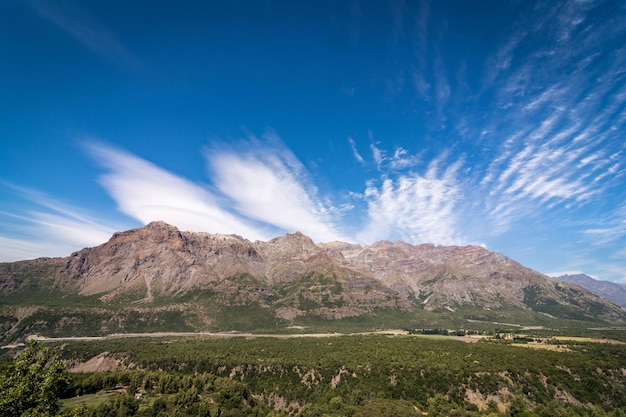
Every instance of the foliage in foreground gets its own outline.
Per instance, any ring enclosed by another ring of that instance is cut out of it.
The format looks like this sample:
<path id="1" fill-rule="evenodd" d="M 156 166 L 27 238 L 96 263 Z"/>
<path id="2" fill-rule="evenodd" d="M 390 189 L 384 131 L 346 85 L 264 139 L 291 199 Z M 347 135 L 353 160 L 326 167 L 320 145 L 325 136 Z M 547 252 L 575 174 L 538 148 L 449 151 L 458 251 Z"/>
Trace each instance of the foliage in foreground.
<path id="1" fill-rule="evenodd" d="M 6 417 L 33 416 L 54 416 L 58 410 L 58 396 L 68 382 L 68 378 L 63 363 L 56 358 L 53 349 L 45 348 L 42 344 L 32 341 L 29 347 L 16 358 L 0 376 L 0 416 Z"/>
<path id="2" fill-rule="evenodd" d="M 68 374 L 52 350 L 34 342 L 0 374 L 0 416 L 85 416 L 89 417 L 126 416 L 392 416 L 567 416 L 626 417 L 626 346 L 582 342 L 563 342 L 560 351 L 528 349 L 503 342 L 470 344 L 447 339 L 418 337 L 352 336 L 335 338 L 253 339 L 208 339 L 200 338 L 111 340 L 96 342 L 74 342 L 59 348 L 59 355 L 70 363 L 82 362 L 95 356 L 117 361 L 126 370 Z M 63 397 L 62 408 L 58 408 L 57 396 Z"/>
<path id="3" fill-rule="evenodd" d="M 88 416 L 232 416 L 236 415 L 317 416 L 427 415 L 432 416 L 626 416 L 626 347 L 622 345 L 603 345 L 595 343 L 567 342 L 567 349 L 558 351 L 532 349 L 514 346 L 507 342 L 470 344 L 452 340 L 430 339 L 414 336 L 352 336 L 335 338 L 253 339 L 205 339 L 201 338 L 112 340 L 100 342 L 71 343 L 60 352 L 64 358 L 83 361 L 106 352 L 107 357 L 121 361 L 122 366 L 133 370 L 99 373 L 76 374 L 66 396 L 92 399 L 79 414 Z M 120 391 L 105 398 L 103 393 Z"/>

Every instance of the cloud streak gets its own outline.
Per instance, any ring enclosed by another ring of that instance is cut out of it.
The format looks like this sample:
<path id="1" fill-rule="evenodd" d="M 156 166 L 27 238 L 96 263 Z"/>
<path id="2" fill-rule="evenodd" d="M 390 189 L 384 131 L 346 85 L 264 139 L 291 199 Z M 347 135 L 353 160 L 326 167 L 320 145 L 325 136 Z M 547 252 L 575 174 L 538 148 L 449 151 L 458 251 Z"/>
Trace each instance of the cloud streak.
<path id="1" fill-rule="evenodd" d="M 356 147 L 356 146 L 355 142 L 353 138 L 349 137 L 348 140 L 349 143 L 353 154 L 355 158 L 359 163 L 364 164 L 365 162 L 364 158 L 361 156 Z"/>
<path id="2" fill-rule="evenodd" d="M 559 206 L 563 216 L 593 203 L 615 184 L 624 169 L 621 159 L 613 155 L 623 155 L 624 145 L 618 134 L 624 129 L 623 106 L 626 88 L 622 74 L 625 54 L 612 48 L 598 48 L 600 42 L 609 42 L 625 30 L 626 26 L 617 20 L 613 26 L 598 27 L 586 14 L 596 6 L 589 2 L 550 6 L 539 16 L 522 16 L 497 52 L 488 59 L 479 99 L 493 93 L 499 111 L 488 116 L 484 126 L 475 128 L 498 133 L 485 143 L 493 147 L 479 181 L 480 187 L 487 196 L 485 214 L 496 227 L 497 233 L 503 233 L 519 222 Z M 528 47 L 536 45 L 537 38 L 542 40 L 541 46 L 528 55 Z"/>
<path id="3" fill-rule="evenodd" d="M 252 148 L 250 142 L 241 141 L 241 146 L 255 151 L 242 152 L 224 148 L 206 150 L 205 155 L 214 186 L 196 184 L 126 151 L 100 142 L 87 142 L 84 147 L 88 154 L 98 162 L 105 171 L 97 180 L 115 202 L 120 212 L 143 224 L 161 219 L 184 230 L 229 234 L 234 233 L 249 239 L 267 240 L 283 233 L 299 230 L 317 241 L 353 240 L 339 232 L 332 218 L 351 210 L 352 206 L 333 207 L 329 199 L 322 200 L 318 195 L 303 166 L 275 135 L 267 134 L 262 141 L 256 140 Z M 6 234 L 0 237 L 0 261 L 12 261 L 43 256 L 64 256 L 85 246 L 95 246 L 107 241 L 114 232 L 130 227 L 99 220 L 100 216 L 58 201 L 36 190 L 3 183 L 4 188 L 17 194 L 32 205 L 19 215 L 0 211 L 0 219 L 4 219 L 15 231 L 14 236 Z"/>
<path id="4" fill-rule="evenodd" d="M 51 2 L 39 0 L 28 0 L 24 3 L 27 5 L 42 18 L 48 21 L 76 40 L 88 49 L 108 61 L 115 64 L 121 64 L 132 67 L 138 67 L 140 62 L 111 32 L 90 16 L 76 8 L 69 7 L 68 5 L 63 5 L 57 2 Z"/>
<path id="5" fill-rule="evenodd" d="M 0 261 L 11 261 L 34 258 L 42 256 L 66 256 L 75 250 L 90 246 L 95 246 L 108 240 L 113 233 L 124 228 L 119 224 L 101 220 L 96 216 L 81 209 L 59 201 L 39 191 L 4 183 L 5 188 L 16 193 L 18 199 L 28 202 L 28 207 L 23 209 L 21 216 L 6 212 L 0 212 L 0 218 L 4 218 L 11 226 L 6 229 L 13 230 L 13 235 L 0 236 Z"/>

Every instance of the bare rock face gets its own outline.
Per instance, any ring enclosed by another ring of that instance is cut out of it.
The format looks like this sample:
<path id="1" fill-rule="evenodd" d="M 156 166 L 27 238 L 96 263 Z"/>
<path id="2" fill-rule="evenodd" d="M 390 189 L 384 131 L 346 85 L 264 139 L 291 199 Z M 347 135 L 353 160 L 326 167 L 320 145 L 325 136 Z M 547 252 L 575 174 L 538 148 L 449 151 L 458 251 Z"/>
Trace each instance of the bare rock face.
<path id="1" fill-rule="evenodd" d="M 140 284 L 147 288 L 147 297 L 152 298 L 152 284 L 171 285 L 181 285 L 188 278 L 188 274 L 181 276 L 180 271 L 193 264 L 192 260 L 185 251 L 185 239 L 176 228 L 169 226 L 164 223 L 152 223 L 145 227 L 115 234 L 108 242 L 96 248 L 88 248 L 72 254 L 66 263 L 65 270 L 74 279 L 80 282 L 81 286 L 80 294 L 86 295 L 107 292 L 118 288 L 122 289 L 136 286 Z"/>
<path id="2" fill-rule="evenodd" d="M 431 244 L 412 245 L 402 242 L 381 241 L 363 248 L 335 243 L 324 247 L 333 258 L 355 270 L 372 275 L 404 296 L 415 300 L 426 310 L 453 310 L 465 306 L 475 306 L 488 310 L 510 307 L 546 312 L 563 312 L 581 318 L 597 315 L 609 320 L 622 320 L 623 314 L 612 305 L 574 287 L 556 283 L 544 275 L 525 267 L 501 254 L 489 251 L 481 246 L 435 246 Z M 580 305 L 595 305 L 595 313 L 591 313 L 588 306 L 586 312 L 576 313 Z"/>
<path id="3" fill-rule="evenodd" d="M 413 245 L 402 242 L 381 241 L 369 246 L 340 242 L 316 244 L 309 238 L 298 232 L 263 242 L 252 242 L 240 236 L 187 232 L 162 222 L 153 222 L 144 227 L 114 234 L 106 244 L 76 252 L 64 259 L 33 261 L 0 265 L 0 290 L 8 294 L 19 286 L 19 271 L 41 270 L 40 274 L 53 280 L 51 285 L 68 288 L 83 295 L 98 295 L 104 302 L 122 296 L 135 302 L 153 300 L 159 297 L 177 297 L 199 289 L 209 291 L 225 306 L 257 304 L 273 309 L 279 317 L 292 318 L 309 311 L 329 319 L 360 315 L 380 309 L 392 309 L 409 312 L 421 309 L 433 311 L 454 311 L 469 307 L 485 311 L 512 308 L 577 319 L 600 319 L 620 324 L 626 320 L 624 310 L 572 284 L 555 281 L 504 256 L 479 246 L 436 246 L 429 244 Z"/>
<path id="4" fill-rule="evenodd" d="M 132 290 L 142 295 L 141 301 L 150 301 L 159 296 L 175 296 L 196 289 L 208 288 L 224 294 L 224 303 L 257 301 L 274 293 L 273 287 L 285 287 L 289 289 L 284 296 L 283 305 L 303 303 L 317 307 L 318 313 L 331 318 L 362 314 L 378 307 L 411 309 L 409 303 L 397 300 L 397 294 L 372 277 L 356 273 L 336 264 L 325 250 L 314 244 L 310 238 L 298 232 L 264 242 L 251 242 L 237 235 L 230 235 L 184 232 L 162 222 L 153 222 L 144 227 L 114 234 L 108 242 L 95 248 L 87 248 L 73 254 L 66 261 L 64 271 L 79 287 L 79 293 L 85 295 L 102 294 L 101 299 L 106 301 Z M 248 294 L 237 302 L 227 297 L 241 297 L 243 284 L 227 278 L 247 273 L 255 279 L 256 287 L 244 291 L 261 291 L 262 294 Z M 343 306 L 345 302 L 359 304 L 359 307 Z M 292 316 L 294 308 L 281 308 Z"/>
<path id="5" fill-rule="evenodd" d="M 433 282 L 445 280 L 458 282 L 451 286 L 466 289 L 467 281 L 464 285 L 458 286 L 459 279 L 480 281 L 486 285 L 498 272 L 525 271 L 530 271 L 500 254 L 489 251 L 479 246 L 449 247 L 435 246 L 431 244 L 413 245 L 402 242 L 395 242 L 382 241 L 363 248 L 348 247 L 336 249 L 329 249 L 336 259 L 342 259 L 355 269 L 372 274 L 385 283 L 405 293 L 411 292 L 417 294 L 429 289 Z M 455 291 L 453 295 L 459 300 L 467 298 L 466 296 L 457 296 Z"/>
<path id="6" fill-rule="evenodd" d="M 323 264 L 328 265 L 331 261 L 327 254 L 320 247 L 316 246 L 310 238 L 297 231 L 295 234 L 288 234 L 283 237 L 278 237 L 266 242 L 259 241 L 255 242 L 255 247 L 268 264 L 265 274 L 269 281 L 273 284 L 284 282 L 289 282 L 305 272 Z"/>

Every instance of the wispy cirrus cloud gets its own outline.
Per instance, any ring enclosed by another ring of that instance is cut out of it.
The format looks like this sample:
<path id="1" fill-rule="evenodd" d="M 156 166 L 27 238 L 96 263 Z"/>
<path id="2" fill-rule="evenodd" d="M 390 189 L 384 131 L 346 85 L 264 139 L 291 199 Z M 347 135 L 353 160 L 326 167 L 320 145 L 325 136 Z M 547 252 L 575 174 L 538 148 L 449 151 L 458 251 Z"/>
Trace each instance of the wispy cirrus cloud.
<path id="1" fill-rule="evenodd" d="M 368 219 L 363 232 L 359 234 L 358 239 L 363 242 L 368 243 L 383 239 L 399 239 L 414 243 L 427 242 L 438 244 L 458 244 L 467 243 L 467 239 L 460 234 L 458 206 L 462 199 L 462 187 L 459 181 L 459 171 L 463 161 L 458 161 L 445 168 L 439 168 L 443 161 L 438 159 L 430 163 L 425 173 L 400 175 L 397 179 L 383 178 L 380 182 L 370 181 L 363 195 L 368 205 Z"/>
<path id="2" fill-rule="evenodd" d="M 365 162 L 364 158 L 361 156 L 356 147 L 356 143 L 352 137 L 349 137 L 348 140 L 349 143 L 353 154 L 355 158 L 359 163 L 364 164 Z"/>
<path id="3" fill-rule="evenodd" d="M 598 219 L 584 228 L 584 233 L 592 237 L 592 242 L 596 245 L 605 245 L 613 243 L 626 236 L 626 204 L 613 210 L 603 217 Z"/>
<path id="4" fill-rule="evenodd" d="M 558 204 L 563 204 L 567 207 L 577 207 L 587 204 L 610 187 L 623 167 L 621 161 L 618 157 L 622 152 L 604 138 L 605 133 L 596 135 L 590 131 L 595 129 L 593 125 L 561 117 L 556 113 L 543 120 L 536 129 L 519 132 L 504 142 L 486 170 L 481 182 L 489 196 L 486 200 L 488 213 L 503 232 L 515 221 L 542 207 L 546 209 Z M 575 141 L 582 135 L 589 136 L 591 140 Z"/>
<path id="5" fill-rule="evenodd" d="M 76 7 L 71 7 L 65 2 L 52 2 L 41 0 L 26 0 L 25 4 L 36 13 L 82 44 L 94 53 L 112 63 L 125 65 L 135 68 L 140 66 L 140 61 L 104 26 L 87 14 Z"/>
<path id="6" fill-rule="evenodd" d="M 402 147 L 397 147 L 392 151 L 381 148 L 379 142 L 372 142 L 370 145 L 370 149 L 372 157 L 377 169 L 382 172 L 391 171 L 401 171 L 412 168 L 421 162 L 422 158 L 421 154 L 412 154 L 407 150 Z M 373 140 L 373 137 L 370 132 L 370 139 Z"/>
<path id="7" fill-rule="evenodd" d="M 371 156 L 381 176 L 368 181 L 365 194 L 370 222 L 360 237 L 399 238 L 414 242 L 459 242 L 458 236 L 474 242 L 499 236 L 529 222 L 547 227 L 542 218 L 566 219 L 579 211 L 598 204 L 607 191 L 617 186 L 626 168 L 622 161 L 626 146 L 620 136 L 626 121 L 626 76 L 626 47 L 611 48 L 597 47 L 602 42 L 614 42 L 626 32 L 626 23 L 615 21 L 611 27 L 600 27 L 589 17 L 597 3 L 537 4 L 535 8 L 526 8 L 507 34 L 503 32 L 500 45 L 488 58 L 481 77 L 469 78 L 463 73 L 455 80 L 446 75 L 454 73 L 453 68 L 438 52 L 445 49 L 434 37 L 428 44 L 424 40 L 438 30 L 418 31 L 429 26 L 424 22 L 415 26 L 413 67 L 417 99 L 422 99 L 430 117 L 424 123 L 431 127 L 430 134 L 448 145 L 449 158 L 440 158 L 437 171 L 429 165 L 425 172 L 420 171 L 421 158 L 402 148 L 386 150 L 383 142 L 371 142 Z M 612 239 L 624 238 L 622 230 L 610 235 L 611 227 L 593 227 L 593 233 Z M 447 127 L 446 120 L 457 119 L 454 136 Z M 421 224 L 417 212 L 431 221 Z M 459 150 L 470 153 L 465 163 Z M 424 149 L 424 155 L 432 154 L 434 149 Z M 579 236 L 583 228 L 576 226 Z"/>
<path id="8" fill-rule="evenodd" d="M 50 257 L 59 256 L 65 256 L 76 248 L 66 247 L 59 241 L 51 242 L 46 242 L 39 239 L 31 239 L 23 237 L 19 238 L 12 238 L 0 236 L 0 262 L 10 262 L 38 258 L 44 256 Z"/>
<path id="9" fill-rule="evenodd" d="M 371 143 L 370 146 L 370 151 L 371 149 L 373 159 L 378 169 L 380 169 L 384 160 L 386 159 L 384 151 L 379 148 L 375 143 Z"/>
<path id="10" fill-rule="evenodd" d="M 624 145 L 618 134 L 626 125 L 620 117 L 624 110 L 626 84 L 622 75 L 624 60 L 619 50 L 597 47 L 600 42 L 612 42 L 617 33 L 624 33 L 626 26 L 620 22 L 611 27 L 598 27 L 586 14 L 596 6 L 589 2 L 548 5 L 540 17 L 523 16 L 498 51 L 489 58 L 481 94 L 493 94 L 499 112 L 488 116 L 482 129 L 498 133 L 489 136 L 487 144 L 492 147 L 479 184 L 487 195 L 485 213 L 500 234 L 509 230 L 515 223 L 560 206 L 563 217 L 573 210 L 591 204 L 617 183 L 625 168 L 619 156 L 624 153 Z M 542 39 L 541 47 L 528 55 L 527 47 L 535 44 L 538 38 Z"/>
<path id="11" fill-rule="evenodd" d="M 352 210 L 353 206 L 347 203 L 334 208 L 331 199 L 320 197 L 300 161 L 271 133 L 259 140 L 242 141 L 239 149 L 230 148 L 206 149 L 205 156 L 210 167 L 213 186 L 194 183 L 124 150 L 99 142 L 92 141 L 85 144 L 85 150 L 106 170 L 97 180 L 115 202 L 120 212 L 143 224 L 158 220 L 163 220 L 185 230 L 242 235 L 246 238 L 266 240 L 282 233 L 300 230 L 316 241 L 353 240 L 340 232 L 333 219 Z M 39 191 L 2 182 L 4 189 L 17 193 L 21 199 L 30 203 L 29 208 L 21 210 L 19 215 L 9 212 L 0 212 L 0 220 L 15 233 L 0 236 L 0 261 L 12 261 L 43 256 L 64 256 L 83 247 L 98 245 L 107 241 L 115 231 L 127 229 L 129 225 L 105 220 L 111 216 L 87 211 L 62 202 Z"/>
<path id="12" fill-rule="evenodd" d="M 389 160 L 389 168 L 392 170 L 404 170 L 409 169 L 415 166 L 421 162 L 422 158 L 420 154 L 412 154 L 402 147 L 399 147 L 395 149 L 392 157 Z"/>
<path id="13" fill-rule="evenodd" d="M 119 223 L 103 220 L 94 214 L 60 201 L 40 191 L 11 184 L 3 183 L 4 188 L 16 194 L 18 200 L 24 201 L 26 206 L 18 215 L 6 212 L 0 212 L 0 219 L 7 223 L 5 230 L 13 230 L 12 235 L 0 236 L 0 261 L 11 261 L 34 258 L 42 256 L 65 256 L 74 251 L 84 247 L 95 246 L 108 240 L 113 232 L 123 229 Z"/>

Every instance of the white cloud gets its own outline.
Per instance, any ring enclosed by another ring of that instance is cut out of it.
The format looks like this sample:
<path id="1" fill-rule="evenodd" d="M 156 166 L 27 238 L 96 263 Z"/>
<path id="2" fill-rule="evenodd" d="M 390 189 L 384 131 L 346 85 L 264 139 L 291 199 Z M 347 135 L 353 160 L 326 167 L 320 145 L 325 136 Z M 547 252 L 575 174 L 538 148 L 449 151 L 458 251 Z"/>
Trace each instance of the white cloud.
<path id="1" fill-rule="evenodd" d="M 535 111 L 543 107 L 543 105 L 547 103 L 551 103 L 555 95 L 559 93 L 556 86 L 552 86 L 552 87 L 540 94 L 539 96 L 531 98 L 531 101 L 522 108 L 525 111 Z"/>
<path id="2" fill-rule="evenodd" d="M 377 147 L 378 143 L 371 142 L 370 147 L 372 156 L 378 170 L 383 171 L 391 170 L 394 171 L 401 171 L 413 167 L 421 161 L 422 154 L 412 154 L 403 147 L 397 147 L 392 154 L 387 150 Z"/>
<path id="3" fill-rule="evenodd" d="M 89 221 L 72 217 L 65 213 L 60 215 L 56 214 L 40 212 L 31 212 L 32 222 L 36 224 L 39 232 L 50 240 L 61 241 L 68 245 L 70 244 L 75 247 L 92 246 L 98 245 L 107 241 L 116 230 L 110 226 L 96 223 L 95 221 Z"/>
<path id="4" fill-rule="evenodd" d="M 600 220 L 595 226 L 587 228 L 583 231 L 586 236 L 591 239 L 591 244 L 598 246 L 608 245 L 626 237 L 626 216 L 623 209 L 618 211 L 616 217 L 612 216 L 606 219 Z"/>
<path id="5" fill-rule="evenodd" d="M 602 130 L 601 126 L 578 117 L 579 112 L 576 108 L 565 114 L 561 108 L 569 99 L 570 92 L 555 87 L 529 99 L 533 108 L 540 102 L 555 110 L 539 121 L 534 123 L 537 127 L 531 130 L 519 130 L 501 145 L 485 172 L 481 184 L 490 197 L 485 201 L 489 214 L 500 233 L 508 229 L 513 222 L 533 213 L 539 213 L 560 203 L 565 203 L 569 208 L 589 203 L 593 197 L 603 192 L 608 185 L 603 183 L 615 178 L 621 165 L 620 162 L 610 162 L 613 151 L 606 137 L 597 133 Z M 513 129 L 534 120 L 517 109 L 512 120 Z"/>
<path id="6" fill-rule="evenodd" d="M 8 220 L 9 227 L 5 227 L 5 231 L 13 230 L 12 234 L 0 236 L 0 261 L 12 261 L 47 256 L 67 256 L 72 252 L 86 247 L 99 245 L 107 241 L 115 231 L 124 229 L 118 224 L 100 220 L 97 216 L 88 213 L 83 210 L 58 201 L 36 190 L 16 186 L 9 184 L 3 184 L 8 188 L 16 192 L 20 199 L 28 202 L 29 208 L 23 209 L 21 215 L 0 212 L 0 216 Z"/>
<path id="7" fill-rule="evenodd" d="M 625 122 L 617 116 L 623 111 L 623 94 L 626 89 L 622 81 L 623 62 L 618 51 L 611 52 L 612 61 L 597 49 L 599 38 L 608 39 L 625 30 L 622 22 L 616 29 L 581 30 L 587 8 L 571 3 L 558 15 L 552 7 L 536 22 L 535 30 L 547 37 L 545 48 L 531 55 L 521 64 L 508 70 L 513 51 L 528 33 L 524 28 L 514 29 L 508 43 L 488 61 L 492 64 L 501 61 L 508 65 L 495 69 L 488 69 L 489 88 L 493 88 L 495 95 L 500 103 L 508 103 L 489 123 L 489 128 L 513 139 L 498 144 L 480 184 L 489 197 L 485 201 L 489 216 L 500 234 L 510 228 L 512 224 L 534 215 L 539 215 L 561 203 L 565 211 L 588 204 L 611 187 L 615 187 L 623 170 L 621 159 L 611 159 L 611 155 L 619 154 L 623 149 L 619 134 Z M 609 226 L 587 227 L 586 236 L 618 238 Z M 557 31 L 552 30 L 546 22 L 554 17 L 560 20 Z M 590 63 L 607 58 L 610 64 L 601 68 Z M 571 72 L 572 67 L 579 67 L 578 71 Z"/>
<path id="8" fill-rule="evenodd" d="M 39 241 L 31 241 L 23 239 L 13 239 L 0 236 L 0 262 L 11 262 L 20 260 L 31 259 L 46 256 L 55 256 L 54 252 L 55 250 L 54 245 L 49 246 Z"/>
<path id="9" fill-rule="evenodd" d="M 485 84 L 489 85 L 495 81 L 500 75 L 500 73 L 505 72 L 509 69 L 513 60 L 515 51 L 528 34 L 528 29 L 522 24 L 517 27 L 505 43 L 496 54 L 491 57 L 486 61 L 485 70 Z"/>
<path id="10" fill-rule="evenodd" d="M 467 242 L 458 231 L 457 204 L 461 196 L 460 186 L 457 181 L 460 162 L 451 165 L 443 173 L 439 172 L 438 163 L 436 159 L 429 166 L 425 175 L 414 174 L 402 175 L 396 180 L 385 178 L 379 187 L 371 181 L 363 194 L 368 204 L 368 222 L 363 232 L 358 236 L 358 240 L 368 243 L 383 239 L 399 239 L 414 243 L 428 242 L 438 244 L 462 244 Z"/>
<path id="11" fill-rule="evenodd" d="M 111 228 L 105 231 L 98 229 L 89 229 L 79 222 L 73 222 L 61 216 L 54 216 L 48 215 L 45 222 L 39 217 L 43 213 L 33 213 L 37 217 L 30 219 L 23 219 L 32 223 L 22 226 L 13 226 L 19 233 L 19 237 L 0 236 L 0 262 L 7 262 L 44 257 L 63 257 L 83 248 L 96 246 L 106 242 L 116 230 Z"/>
<path id="12" fill-rule="evenodd" d="M 89 152 L 109 171 L 99 179 L 102 185 L 116 202 L 121 211 L 145 224 L 155 220 L 162 220 L 184 230 L 231 234 L 239 234 L 249 239 L 266 239 L 270 237 L 265 229 L 251 225 L 248 221 L 231 213 L 220 205 L 219 199 L 206 188 L 171 173 L 149 162 L 127 152 L 101 144 L 92 143 L 86 146 Z"/>
<path id="13" fill-rule="evenodd" d="M 85 145 L 86 150 L 107 170 L 98 180 L 116 203 L 120 211 L 144 224 L 156 220 L 163 220 L 184 230 L 218 233 L 237 233 L 249 239 L 267 240 L 283 232 L 301 231 L 316 241 L 352 240 L 339 232 L 330 216 L 341 216 L 355 207 L 346 203 L 334 208 L 330 200 L 318 198 L 316 189 L 310 183 L 302 165 L 292 153 L 283 147 L 271 146 L 251 152 L 239 154 L 222 150 L 206 154 L 215 174 L 214 180 L 217 190 L 193 183 L 125 151 L 100 143 L 91 142 Z M 87 246 L 95 246 L 107 241 L 115 231 L 123 230 L 129 227 L 110 223 L 98 216 L 58 201 L 37 191 L 4 184 L 36 207 L 23 210 L 21 215 L 0 212 L 0 218 L 4 217 L 16 233 L 0 236 L 0 262 L 45 256 L 63 256 Z"/>
<path id="14" fill-rule="evenodd" d="M 372 143 L 371 142 L 370 147 L 374 161 L 379 169 L 380 169 L 385 157 L 384 151 L 383 151 L 376 146 L 376 144 Z"/>
<path id="15" fill-rule="evenodd" d="M 362 156 L 361 156 L 356 148 L 356 145 L 354 140 L 350 137 L 348 137 L 348 141 L 351 147 L 351 149 L 355 158 L 358 162 L 362 164 L 365 162 Z"/>
<path id="16" fill-rule="evenodd" d="M 395 150 L 393 155 L 390 159 L 389 167 L 394 170 L 401 170 L 413 167 L 420 162 L 420 155 L 411 155 L 405 148 L 400 147 Z"/>
<path id="17" fill-rule="evenodd" d="M 205 154 L 211 170 L 213 180 L 219 190 L 233 201 L 234 208 L 249 217 L 290 232 L 298 230 L 317 241 L 349 240 L 339 232 L 328 216 L 335 209 L 322 202 L 317 195 L 317 190 L 313 187 L 304 172 L 304 168 L 292 153 L 280 144 L 269 147 L 255 142 L 242 144 L 248 150 L 207 150 Z"/>

